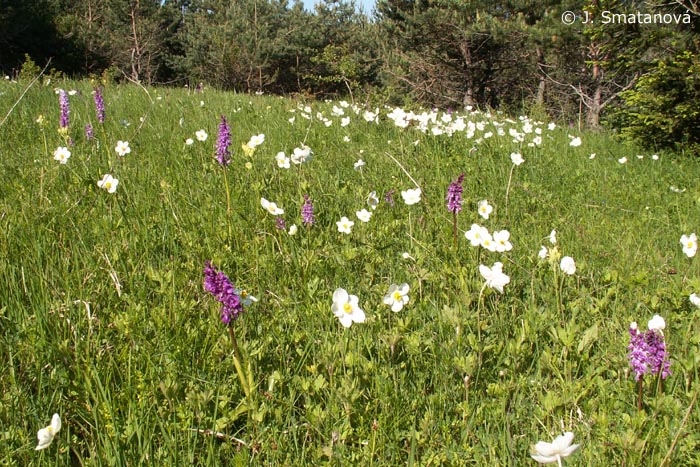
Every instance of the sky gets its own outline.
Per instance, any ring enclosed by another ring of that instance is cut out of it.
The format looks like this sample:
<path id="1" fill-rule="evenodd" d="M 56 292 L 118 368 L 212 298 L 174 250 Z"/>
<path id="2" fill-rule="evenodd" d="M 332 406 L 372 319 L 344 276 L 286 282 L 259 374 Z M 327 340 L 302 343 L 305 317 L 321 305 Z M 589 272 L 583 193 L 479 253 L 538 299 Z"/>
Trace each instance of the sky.
<path id="1" fill-rule="evenodd" d="M 367 15 L 371 15 L 373 9 L 376 2 L 376 0 L 355 0 L 358 6 L 362 5 L 362 8 Z M 302 0 L 304 5 L 307 10 L 312 11 L 314 10 L 314 6 L 318 0 Z"/>

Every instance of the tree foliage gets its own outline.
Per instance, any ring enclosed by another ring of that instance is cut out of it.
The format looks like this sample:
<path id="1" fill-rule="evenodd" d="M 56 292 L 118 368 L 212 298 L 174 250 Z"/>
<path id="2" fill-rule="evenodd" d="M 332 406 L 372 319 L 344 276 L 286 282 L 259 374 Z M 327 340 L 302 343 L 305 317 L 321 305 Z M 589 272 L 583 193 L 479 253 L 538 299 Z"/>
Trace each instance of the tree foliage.
<path id="1" fill-rule="evenodd" d="M 688 149 L 700 155 L 700 78 L 700 56 L 690 51 L 684 51 L 671 58 L 656 61 L 651 71 L 640 78 L 635 88 L 623 93 L 624 105 L 620 112 L 624 124 L 622 133 L 653 148 L 665 148 Z"/>
<path id="2" fill-rule="evenodd" d="M 555 117 L 569 119 L 595 127 L 602 123 L 627 125 L 626 134 L 637 137 L 653 134 L 654 145 L 677 139 L 692 141 L 692 108 L 696 103 L 694 68 L 700 36 L 700 13 L 696 0 L 489 0 L 477 2 L 457 0 L 378 0 L 372 18 L 357 12 L 354 0 L 318 0 L 313 12 L 305 10 L 301 0 L 0 0 L 0 67 L 4 73 L 19 73 L 26 54 L 40 66 L 51 57 L 56 69 L 71 75 L 99 74 L 108 68 L 121 78 L 153 84 L 193 85 L 201 83 L 223 89 L 328 96 L 348 95 L 351 99 L 372 97 L 391 103 L 415 102 L 439 107 L 489 107 L 518 112 L 537 107 Z M 617 13 L 668 13 L 693 16 L 693 21 L 647 24 L 634 21 L 602 22 L 605 11 Z M 567 10 L 576 14 L 573 25 L 561 19 Z M 664 87 L 666 78 L 679 85 L 672 92 Z M 660 127 L 650 133 L 651 122 Z"/>

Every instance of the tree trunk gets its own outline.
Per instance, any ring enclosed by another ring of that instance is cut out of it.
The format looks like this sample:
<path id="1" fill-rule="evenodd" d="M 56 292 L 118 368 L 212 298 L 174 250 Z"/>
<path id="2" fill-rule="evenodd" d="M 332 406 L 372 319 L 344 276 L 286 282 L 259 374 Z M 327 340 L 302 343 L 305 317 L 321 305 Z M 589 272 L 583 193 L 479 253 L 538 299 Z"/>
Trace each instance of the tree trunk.
<path id="1" fill-rule="evenodd" d="M 539 76 L 539 80 L 536 98 L 536 104 L 541 107 L 544 106 L 545 93 L 546 89 L 546 78 L 545 74 L 541 72 Z M 543 67 L 545 63 L 544 55 L 541 48 L 537 46 L 536 52 L 537 56 L 538 66 Z"/>
<path id="2" fill-rule="evenodd" d="M 603 71 L 596 57 L 593 63 L 592 73 L 595 84 L 593 95 L 587 108 L 586 117 L 586 121 L 587 127 L 594 129 L 599 128 L 599 121 L 602 103 L 601 104 L 602 90 L 602 77 Z"/>
<path id="3" fill-rule="evenodd" d="M 464 66 L 465 92 L 462 101 L 463 107 L 473 107 L 476 103 L 474 99 L 474 87 L 472 71 L 471 72 L 472 63 L 471 52 L 468 41 L 463 41 L 460 45 L 460 51 L 464 60 Z"/>
<path id="4" fill-rule="evenodd" d="M 135 4 L 131 4 L 130 14 L 131 18 L 132 36 L 133 46 L 131 52 L 131 79 L 138 82 L 141 69 L 141 48 L 139 42 L 139 37 L 136 25 L 136 16 L 139 5 L 139 0 L 136 0 Z"/>
<path id="5" fill-rule="evenodd" d="M 600 83 L 597 83 L 591 102 L 587 110 L 586 121 L 587 127 L 594 129 L 599 128 L 600 124 L 600 113 L 602 109 L 601 99 L 602 91 L 602 87 Z"/>

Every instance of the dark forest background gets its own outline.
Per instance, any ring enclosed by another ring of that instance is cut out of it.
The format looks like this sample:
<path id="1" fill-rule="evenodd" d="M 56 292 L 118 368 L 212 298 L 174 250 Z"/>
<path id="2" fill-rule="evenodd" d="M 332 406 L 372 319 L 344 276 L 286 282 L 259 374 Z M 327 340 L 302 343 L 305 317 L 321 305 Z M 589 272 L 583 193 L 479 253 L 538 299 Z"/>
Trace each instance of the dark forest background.
<path id="1" fill-rule="evenodd" d="M 445 108 L 477 107 L 515 113 L 535 113 L 595 128 L 604 124 L 650 147 L 697 151 L 700 141 L 700 5 L 698 0 L 564 0 L 461 1 L 457 0 L 378 0 L 375 11 L 360 15 L 351 0 L 320 0 L 313 12 L 306 11 L 300 1 L 274 0 L 0 0 L 0 68 L 4 74 L 19 80 L 35 76 L 51 58 L 48 76 L 95 77 L 106 83 L 124 79 L 150 85 L 189 86 L 204 85 L 228 90 L 349 98 L 360 104 L 424 105 Z M 662 24 L 603 23 L 603 12 L 662 15 Z M 574 24 L 565 24 L 561 17 L 566 10 L 580 15 Z M 582 24 L 586 16 L 595 22 Z"/>

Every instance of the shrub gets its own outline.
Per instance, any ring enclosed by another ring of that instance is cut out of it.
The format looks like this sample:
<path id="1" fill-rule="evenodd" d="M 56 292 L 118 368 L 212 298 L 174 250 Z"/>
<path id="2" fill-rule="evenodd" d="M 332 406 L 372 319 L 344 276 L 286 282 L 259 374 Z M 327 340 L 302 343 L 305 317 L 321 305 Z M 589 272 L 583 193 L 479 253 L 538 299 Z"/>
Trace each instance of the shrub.
<path id="1" fill-rule="evenodd" d="M 697 53 L 684 51 L 669 59 L 657 61 L 651 71 L 640 78 L 634 88 L 621 94 L 623 102 L 619 116 L 623 128 L 621 134 L 637 141 L 646 146 L 660 148 L 684 149 L 686 152 L 690 147 L 696 154 L 700 148 L 700 106 L 700 61 Z"/>

